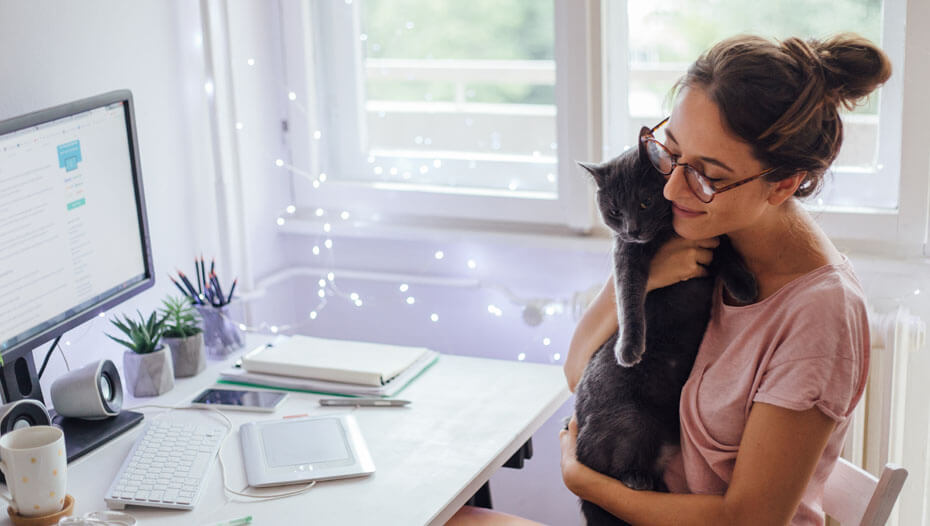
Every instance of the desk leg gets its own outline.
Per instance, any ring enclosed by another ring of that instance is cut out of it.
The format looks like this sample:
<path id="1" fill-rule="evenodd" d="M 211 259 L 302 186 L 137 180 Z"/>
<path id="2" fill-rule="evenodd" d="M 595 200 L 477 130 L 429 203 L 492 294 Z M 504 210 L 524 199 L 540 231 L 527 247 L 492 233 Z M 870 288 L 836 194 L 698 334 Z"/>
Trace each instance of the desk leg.
<path id="1" fill-rule="evenodd" d="M 492 502 L 489 481 L 484 483 L 481 487 L 466 503 L 466 505 L 488 509 L 492 509 Z"/>
<path id="2" fill-rule="evenodd" d="M 524 465 L 524 460 L 532 458 L 533 454 L 532 437 L 521 447 L 512 456 L 503 466 L 514 469 L 522 469 Z M 484 508 L 492 509 L 492 503 L 490 486 L 488 480 L 466 503 L 467 505 Z"/>

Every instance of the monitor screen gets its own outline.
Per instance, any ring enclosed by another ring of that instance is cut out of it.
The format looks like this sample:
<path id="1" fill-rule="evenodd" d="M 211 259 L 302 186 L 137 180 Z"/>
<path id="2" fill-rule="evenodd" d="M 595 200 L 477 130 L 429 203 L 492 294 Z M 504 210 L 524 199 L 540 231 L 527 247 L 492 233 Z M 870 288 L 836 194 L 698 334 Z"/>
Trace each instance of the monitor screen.
<path id="1" fill-rule="evenodd" d="M 106 96 L 100 96 L 0 123 L 0 349 L 2 353 L 30 342 L 40 343 L 93 316 L 111 300 L 137 293 L 128 291 L 152 281 L 151 266 L 134 135 L 130 92 L 115 92 Z"/>

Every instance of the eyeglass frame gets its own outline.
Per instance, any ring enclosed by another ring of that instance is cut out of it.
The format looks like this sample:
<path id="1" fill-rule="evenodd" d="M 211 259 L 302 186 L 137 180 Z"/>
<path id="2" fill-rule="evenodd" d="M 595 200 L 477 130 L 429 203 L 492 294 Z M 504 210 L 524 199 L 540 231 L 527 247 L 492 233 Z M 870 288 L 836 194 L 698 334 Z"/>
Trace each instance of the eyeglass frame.
<path id="1" fill-rule="evenodd" d="M 667 178 L 671 175 L 676 167 L 683 167 L 687 173 L 688 168 L 698 175 L 713 191 L 708 200 L 704 201 L 698 193 L 693 187 L 686 176 L 687 186 L 697 199 L 706 204 L 711 203 L 716 195 L 743 185 L 753 181 L 776 170 L 777 166 L 767 169 L 760 173 L 727 185 L 719 189 L 715 188 L 713 182 L 704 174 L 696 168 L 686 163 L 681 163 L 674 160 L 675 155 L 662 143 L 657 140 L 654 136 L 654 132 L 663 125 L 667 123 L 670 117 L 666 117 L 659 123 L 647 132 L 643 132 L 640 137 L 641 142 L 652 142 L 658 147 L 664 150 L 669 156 L 671 164 L 671 168 L 667 173 L 663 173 L 660 167 L 649 157 L 650 162 L 658 172 Z"/>

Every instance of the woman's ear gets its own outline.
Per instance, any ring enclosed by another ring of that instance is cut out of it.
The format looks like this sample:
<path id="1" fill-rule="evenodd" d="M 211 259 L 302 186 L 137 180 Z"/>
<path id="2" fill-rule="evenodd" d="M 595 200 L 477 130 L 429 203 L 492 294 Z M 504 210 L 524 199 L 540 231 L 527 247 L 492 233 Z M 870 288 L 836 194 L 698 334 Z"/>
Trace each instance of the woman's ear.
<path id="1" fill-rule="evenodd" d="M 794 195 L 798 188 L 803 182 L 807 175 L 807 171 L 799 171 L 786 178 L 771 184 L 769 191 L 768 202 L 774 206 L 778 206 Z"/>

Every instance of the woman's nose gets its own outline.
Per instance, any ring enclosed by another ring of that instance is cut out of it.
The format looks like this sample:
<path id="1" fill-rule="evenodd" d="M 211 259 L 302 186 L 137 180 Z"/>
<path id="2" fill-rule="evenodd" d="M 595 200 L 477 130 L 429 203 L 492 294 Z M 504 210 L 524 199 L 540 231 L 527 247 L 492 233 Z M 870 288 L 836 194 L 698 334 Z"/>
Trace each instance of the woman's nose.
<path id="1" fill-rule="evenodd" d="M 679 165 L 675 165 L 672 172 L 669 176 L 663 189 L 663 196 L 670 201 L 681 201 L 681 197 L 685 197 L 686 193 L 690 194 L 691 192 L 685 180 L 684 167 Z"/>

